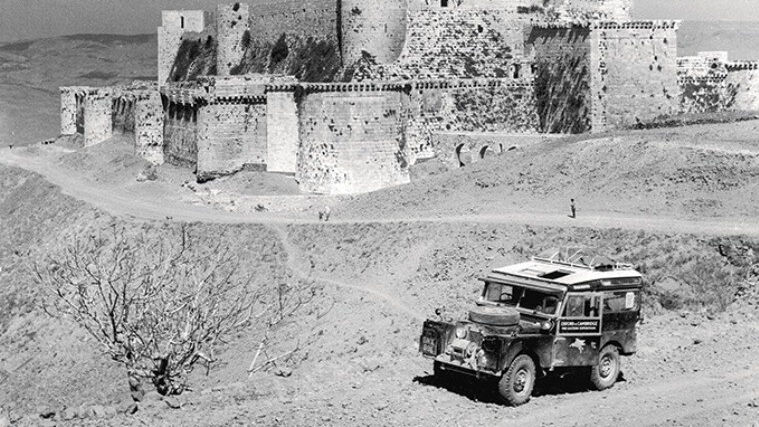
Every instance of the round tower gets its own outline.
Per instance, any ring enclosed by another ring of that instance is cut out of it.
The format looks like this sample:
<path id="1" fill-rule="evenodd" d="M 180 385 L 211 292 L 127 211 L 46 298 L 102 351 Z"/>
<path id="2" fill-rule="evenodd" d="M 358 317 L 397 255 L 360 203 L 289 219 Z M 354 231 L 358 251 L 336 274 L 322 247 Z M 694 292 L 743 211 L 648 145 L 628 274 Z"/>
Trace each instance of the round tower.
<path id="1" fill-rule="evenodd" d="M 343 61 L 346 66 L 352 64 L 361 58 L 365 52 L 376 58 L 377 63 L 390 63 L 396 60 L 400 54 L 405 41 L 406 33 L 408 0 L 342 0 L 341 14 L 340 18 L 342 31 L 341 37 Z"/>

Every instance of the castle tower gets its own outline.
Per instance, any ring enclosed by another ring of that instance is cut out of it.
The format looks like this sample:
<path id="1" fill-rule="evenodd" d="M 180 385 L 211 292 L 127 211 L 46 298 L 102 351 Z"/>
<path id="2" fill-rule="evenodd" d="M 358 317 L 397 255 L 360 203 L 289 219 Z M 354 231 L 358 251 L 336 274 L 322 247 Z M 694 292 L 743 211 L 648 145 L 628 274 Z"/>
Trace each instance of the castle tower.
<path id="1" fill-rule="evenodd" d="M 232 70 L 239 65 L 245 52 L 245 48 L 244 44 L 250 40 L 249 4 L 235 3 L 233 4 L 219 5 L 217 9 L 217 35 L 218 39 L 217 72 L 218 76 L 229 76 Z"/>
<path id="2" fill-rule="evenodd" d="M 343 61 L 346 66 L 352 64 L 361 58 L 364 51 L 375 57 L 378 63 L 390 63 L 397 59 L 404 45 L 406 32 L 408 0 L 342 0 L 341 18 L 342 26 L 342 51 Z"/>
<path id="3" fill-rule="evenodd" d="M 162 11 L 162 26 L 158 28 L 158 82 L 161 86 L 168 80 L 182 42 L 183 35 L 187 32 L 201 32 L 205 29 L 206 20 L 205 12 L 200 10 L 193 11 Z"/>

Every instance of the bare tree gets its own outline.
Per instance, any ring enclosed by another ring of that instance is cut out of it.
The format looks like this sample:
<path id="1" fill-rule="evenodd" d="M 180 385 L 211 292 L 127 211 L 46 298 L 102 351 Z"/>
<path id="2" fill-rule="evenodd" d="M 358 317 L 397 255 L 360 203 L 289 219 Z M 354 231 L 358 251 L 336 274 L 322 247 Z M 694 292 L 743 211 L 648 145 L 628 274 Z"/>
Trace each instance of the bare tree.
<path id="1" fill-rule="evenodd" d="M 187 225 L 168 230 L 152 239 L 143 231 L 133 231 L 114 226 L 102 234 L 83 239 L 75 238 L 61 251 L 47 258 L 44 265 L 34 265 L 34 278 L 53 294 L 45 306 L 48 313 L 57 316 L 69 316 L 82 327 L 100 344 L 103 351 L 126 368 L 134 398 L 140 400 L 142 393 L 142 380 L 150 379 L 160 394 L 180 394 L 188 387 L 187 376 L 200 361 L 208 368 L 215 359 L 214 351 L 224 339 L 262 317 L 276 303 L 277 296 L 266 297 L 264 289 L 251 287 L 251 277 L 242 274 L 240 257 L 216 238 L 214 244 L 205 246 L 189 233 Z M 273 320 L 260 320 L 267 329 Z"/>

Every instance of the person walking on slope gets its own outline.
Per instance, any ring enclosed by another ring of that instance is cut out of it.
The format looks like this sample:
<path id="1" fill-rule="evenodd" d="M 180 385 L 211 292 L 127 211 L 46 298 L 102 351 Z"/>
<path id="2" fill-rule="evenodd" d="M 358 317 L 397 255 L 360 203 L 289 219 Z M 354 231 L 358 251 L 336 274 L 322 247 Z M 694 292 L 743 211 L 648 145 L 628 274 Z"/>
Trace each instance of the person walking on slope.
<path id="1" fill-rule="evenodd" d="M 575 219 L 576 217 L 576 212 L 575 199 L 571 198 L 573 199 L 570 199 L 570 207 L 571 211 L 570 218 Z"/>

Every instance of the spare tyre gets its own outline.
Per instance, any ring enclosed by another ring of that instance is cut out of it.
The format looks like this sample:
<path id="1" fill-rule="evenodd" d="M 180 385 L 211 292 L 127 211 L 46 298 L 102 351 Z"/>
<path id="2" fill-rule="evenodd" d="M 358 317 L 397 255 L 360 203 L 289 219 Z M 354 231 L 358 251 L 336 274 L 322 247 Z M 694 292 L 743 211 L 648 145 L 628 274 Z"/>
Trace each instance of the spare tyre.
<path id="1" fill-rule="evenodd" d="M 483 324 L 495 326 L 507 326 L 518 325 L 520 318 L 520 314 L 515 308 L 511 307 L 478 306 L 469 312 L 469 320 L 473 322 Z"/>

